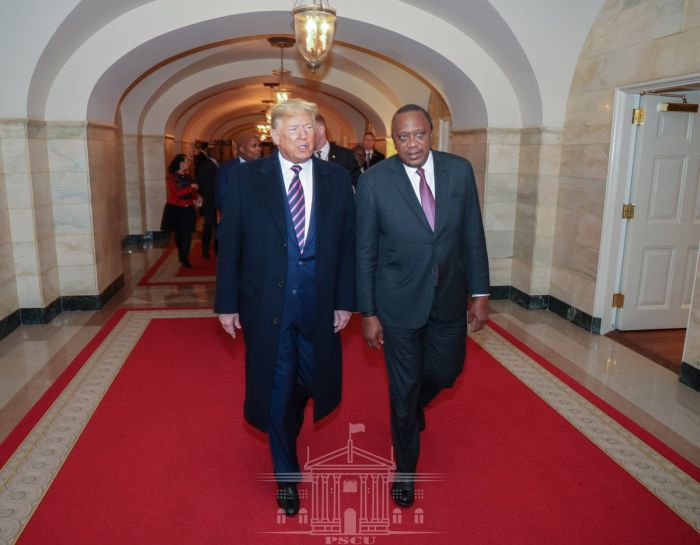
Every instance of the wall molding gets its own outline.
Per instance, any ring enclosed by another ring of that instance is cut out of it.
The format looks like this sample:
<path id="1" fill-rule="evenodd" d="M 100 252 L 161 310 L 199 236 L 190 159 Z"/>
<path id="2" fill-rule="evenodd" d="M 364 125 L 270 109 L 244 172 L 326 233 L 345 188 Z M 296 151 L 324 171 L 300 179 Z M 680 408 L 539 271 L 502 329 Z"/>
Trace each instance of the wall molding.
<path id="1" fill-rule="evenodd" d="M 700 392 L 700 369 L 697 368 L 685 362 L 681 362 L 680 377 L 680 382 L 685 385 L 695 390 Z"/>
<path id="2" fill-rule="evenodd" d="M 120 274 L 107 288 L 97 295 L 60 296 L 44 308 L 21 308 L 0 320 L 0 340 L 22 325 L 47 324 L 62 312 L 98 310 L 124 286 L 124 275 Z"/>
<path id="3" fill-rule="evenodd" d="M 528 310 L 549 310 L 573 324 L 591 333 L 598 335 L 601 333 L 601 319 L 597 318 L 550 295 L 529 295 L 511 286 L 508 285 L 504 286 L 492 286 L 490 290 L 492 300 L 509 300 Z"/>

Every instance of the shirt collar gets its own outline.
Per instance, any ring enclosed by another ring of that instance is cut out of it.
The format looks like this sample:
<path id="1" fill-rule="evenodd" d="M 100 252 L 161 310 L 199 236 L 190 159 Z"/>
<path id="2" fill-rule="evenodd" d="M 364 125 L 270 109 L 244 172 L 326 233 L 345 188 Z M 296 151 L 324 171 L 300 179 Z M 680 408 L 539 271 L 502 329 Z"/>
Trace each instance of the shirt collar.
<path id="1" fill-rule="evenodd" d="M 426 161 L 422 166 L 425 173 L 427 179 L 434 179 L 434 163 L 433 159 L 432 150 L 431 150 Z M 404 167 L 410 179 L 410 177 L 416 174 L 418 167 L 414 167 L 403 164 Z"/>
<path id="2" fill-rule="evenodd" d="M 286 172 L 290 171 L 293 165 L 300 165 L 302 168 L 302 170 L 311 169 L 312 159 L 310 158 L 305 162 L 301 163 L 297 163 L 291 162 L 285 158 L 282 154 L 278 152 L 278 155 L 282 169 L 285 173 Z"/>

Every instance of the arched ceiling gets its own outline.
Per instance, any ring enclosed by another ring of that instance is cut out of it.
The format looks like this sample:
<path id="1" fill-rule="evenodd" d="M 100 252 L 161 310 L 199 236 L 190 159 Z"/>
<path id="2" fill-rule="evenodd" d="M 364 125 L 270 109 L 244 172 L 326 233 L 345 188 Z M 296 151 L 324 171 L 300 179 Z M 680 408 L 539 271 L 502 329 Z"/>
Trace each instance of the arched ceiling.
<path id="1" fill-rule="evenodd" d="M 254 3 L 232 0 L 211 0 L 196 6 L 184 0 L 52 0 L 23 0 L 0 18 L 0 36 L 12 42 L 15 53 L 0 60 L 6 82 L 0 112 L 1 117 L 30 117 L 55 121 L 91 120 L 111 123 L 120 118 L 125 133 L 168 134 L 186 138 L 213 137 L 254 125 L 269 91 L 260 84 L 272 80 L 272 69 L 279 67 L 279 52 L 267 43 L 266 36 L 291 34 L 291 0 L 259 0 Z M 439 93 L 449 107 L 454 128 L 548 126 L 562 126 L 570 82 L 582 44 L 603 1 L 543 0 L 527 7 L 518 0 L 473 0 L 451 3 L 440 0 L 332 0 L 339 15 L 336 40 L 331 54 L 317 74 L 312 74 L 301 61 L 296 49 L 285 51 L 285 66 L 290 69 L 297 94 L 320 104 L 337 139 L 355 140 L 368 121 L 384 137 L 393 111 L 404 103 L 415 102 L 426 106 L 431 92 Z"/>

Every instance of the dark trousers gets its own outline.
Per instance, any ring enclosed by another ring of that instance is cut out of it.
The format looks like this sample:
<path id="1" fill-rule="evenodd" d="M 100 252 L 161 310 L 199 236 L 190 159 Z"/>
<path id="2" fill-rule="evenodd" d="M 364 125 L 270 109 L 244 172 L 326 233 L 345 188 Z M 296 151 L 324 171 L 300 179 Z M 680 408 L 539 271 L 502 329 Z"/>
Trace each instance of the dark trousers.
<path id="1" fill-rule="evenodd" d="M 415 473 L 420 450 L 418 413 L 433 400 L 443 388 L 451 387 L 463 368 L 466 351 L 466 316 L 452 321 L 439 321 L 432 314 L 426 325 L 418 330 L 383 326 L 385 357 L 389 381 L 389 392 L 391 412 L 391 428 L 398 473 Z"/>
<path id="2" fill-rule="evenodd" d="M 268 431 L 274 471 L 278 482 L 296 482 L 300 480 L 300 469 L 296 449 L 296 441 L 303 422 L 304 409 L 311 392 L 313 365 L 313 342 L 302 335 L 293 323 L 280 332 L 278 343 L 278 356 L 275 369 Z"/>
<path id="3" fill-rule="evenodd" d="M 208 256 L 213 235 L 214 243 L 214 253 L 216 256 L 218 250 L 217 245 L 218 241 L 216 237 L 217 220 L 216 215 L 216 209 L 213 203 L 210 203 L 205 201 L 205 202 L 202 208 L 203 224 L 201 244 L 203 256 Z"/>
<path id="4" fill-rule="evenodd" d="M 194 207 L 183 207 L 180 211 L 180 217 L 175 230 L 175 240 L 178 251 L 180 262 L 188 262 L 193 230 L 196 216 L 195 215 Z"/>

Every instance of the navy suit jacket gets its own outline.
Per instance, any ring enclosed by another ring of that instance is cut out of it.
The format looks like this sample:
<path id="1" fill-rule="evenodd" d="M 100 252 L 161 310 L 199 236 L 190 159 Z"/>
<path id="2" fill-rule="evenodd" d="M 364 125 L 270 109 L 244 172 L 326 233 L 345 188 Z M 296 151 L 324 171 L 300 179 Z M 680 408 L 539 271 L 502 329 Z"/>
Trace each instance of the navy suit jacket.
<path id="1" fill-rule="evenodd" d="M 219 235 L 215 313 L 239 313 L 246 341 L 246 388 L 245 417 L 254 426 L 264 431 L 268 423 L 271 394 L 277 354 L 277 341 L 283 317 L 288 263 L 288 243 L 284 188 L 278 152 L 232 169 L 232 179 L 226 195 Z M 349 172 L 337 165 L 313 157 L 313 204 L 315 211 L 315 299 L 313 390 L 314 416 L 317 421 L 334 409 L 340 401 L 342 372 L 340 336 L 333 332 L 333 310 L 355 310 L 355 213 L 354 200 Z"/>
<path id="2" fill-rule="evenodd" d="M 242 164 L 241 161 L 238 157 L 224 162 L 220 164 L 217 172 L 215 185 L 214 196 L 216 208 L 219 210 L 223 210 L 225 197 L 232 179 L 232 170 L 240 164 Z"/>
<path id="3" fill-rule="evenodd" d="M 357 265 L 358 311 L 375 313 L 383 325 L 413 329 L 422 328 L 433 310 L 439 319 L 453 320 L 466 313 L 467 295 L 489 293 L 489 269 L 484 232 L 477 191 L 471 164 L 466 160 L 451 154 L 433 151 L 436 208 L 435 231 L 431 229 L 399 156 L 395 155 L 375 165 L 361 176 L 357 194 Z"/>
<path id="4" fill-rule="evenodd" d="M 330 142 L 330 146 L 328 156 L 328 160 L 342 166 L 350 172 L 353 186 L 356 187 L 358 178 L 362 172 L 353 152 L 349 149 Z"/>

